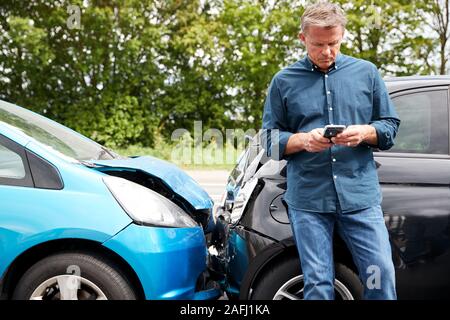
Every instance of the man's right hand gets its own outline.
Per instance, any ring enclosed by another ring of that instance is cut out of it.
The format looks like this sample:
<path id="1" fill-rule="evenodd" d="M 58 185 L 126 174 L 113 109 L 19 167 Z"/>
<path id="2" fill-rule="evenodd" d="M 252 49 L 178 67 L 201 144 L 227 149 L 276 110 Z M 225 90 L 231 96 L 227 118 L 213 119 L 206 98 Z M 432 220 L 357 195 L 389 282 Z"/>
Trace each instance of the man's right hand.
<path id="1" fill-rule="evenodd" d="M 316 128 L 309 132 L 302 132 L 292 135 L 289 139 L 286 147 L 285 154 L 290 154 L 301 151 L 312 152 L 320 152 L 329 148 L 333 145 L 328 138 L 323 137 L 323 128 Z"/>
<path id="2" fill-rule="evenodd" d="M 303 150 L 309 152 L 320 152 L 325 150 L 329 148 L 333 145 L 331 141 L 327 138 L 323 137 L 324 128 L 317 128 L 307 133 L 298 133 L 301 142 L 303 146 Z"/>

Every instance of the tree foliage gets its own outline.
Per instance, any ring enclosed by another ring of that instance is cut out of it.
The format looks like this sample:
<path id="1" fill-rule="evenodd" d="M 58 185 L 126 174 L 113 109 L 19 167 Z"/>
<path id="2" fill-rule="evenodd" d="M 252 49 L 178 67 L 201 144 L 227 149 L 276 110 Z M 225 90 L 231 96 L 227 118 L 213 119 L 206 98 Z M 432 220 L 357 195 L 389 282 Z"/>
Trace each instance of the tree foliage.
<path id="1" fill-rule="evenodd" d="M 300 20 L 306 1 L 272 0 L 58 0 L 32 0 L 26 1 L 2 0 L 0 7 L 0 98 L 24 106 L 65 124 L 102 143 L 115 147 L 136 144 L 153 147 L 158 140 L 154 137 L 163 136 L 169 140 L 174 129 L 185 128 L 192 132 L 194 121 L 202 121 L 203 129 L 217 128 L 225 132 L 225 128 L 260 128 L 266 90 L 271 78 L 281 68 L 297 60 L 306 53 L 298 39 Z M 443 43 L 442 32 L 448 32 L 448 13 L 442 0 L 411 1 L 403 0 L 374 0 L 370 3 L 362 0 L 337 0 L 345 8 L 349 20 L 346 39 L 342 48 L 342 52 L 372 61 L 387 75 L 400 75 L 442 73 L 447 62 L 448 50 L 447 42 Z M 80 7 L 79 27 L 71 28 L 68 23 L 72 13 L 67 10 L 70 5 Z M 443 23 L 434 29 L 425 23 L 430 16 L 442 19 Z M 432 30 L 441 31 L 441 36 Z"/>

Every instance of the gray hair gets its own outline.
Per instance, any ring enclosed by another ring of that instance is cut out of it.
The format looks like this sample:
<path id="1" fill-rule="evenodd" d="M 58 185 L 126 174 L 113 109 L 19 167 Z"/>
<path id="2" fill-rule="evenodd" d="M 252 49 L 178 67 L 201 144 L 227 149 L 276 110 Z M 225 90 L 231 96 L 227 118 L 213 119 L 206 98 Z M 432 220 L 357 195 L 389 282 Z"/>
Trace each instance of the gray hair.
<path id="1" fill-rule="evenodd" d="M 306 31 L 307 27 L 312 26 L 317 26 L 321 27 L 330 28 L 338 26 L 342 26 L 344 31 L 347 21 L 347 20 L 343 11 L 339 5 L 332 3 L 324 1 L 320 1 L 307 7 L 304 12 L 301 18 L 301 28 L 302 32 Z"/>

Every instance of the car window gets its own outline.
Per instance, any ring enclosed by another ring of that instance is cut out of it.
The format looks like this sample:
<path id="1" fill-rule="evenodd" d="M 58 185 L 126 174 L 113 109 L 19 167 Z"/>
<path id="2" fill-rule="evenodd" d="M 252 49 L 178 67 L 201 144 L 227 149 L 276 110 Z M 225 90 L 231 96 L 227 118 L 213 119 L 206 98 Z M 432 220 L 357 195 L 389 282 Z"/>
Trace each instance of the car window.
<path id="1" fill-rule="evenodd" d="M 29 167 L 26 155 L 26 152 L 24 148 L 13 141 L 0 134 L 0 185 L 32 187 L 34 186 Z"/>
<path id="2" fill-rule="evenodd" d="M 398 96 L 393 98 L 393 102 L 395 106 L 401 122 L 394 146 L 388 152 L 415 153 L 442 154 L 448 154 L 449 137 L 448 124 L 447 90 L 435 90 L 410 93 Z"/>
<path id="3" fill-rule="evenodd" d="M 39 142 L 48 149 L 53 150 L 67 157 L 78 160 L 107 160 L 119 157 L 112 152 L 91 140 L 49 119 L 25 109 L 0 100 L 0 126 L 5 125 L 13 127 Z"/>
<path id="4" fill-rule="evenodd" d="M 15 152 L 1 145 L 0 146 L 0 177 L 4 178 L 13 179 L 23 179 L 25 176 L 25 168 L 21 157 Z"/>
<path id="5" fill-rule="evenodd" d="M 236 184 L 242 175 L 245 169 L 245 166 L 248 158 L 249 150 L 248 148 L 242 152 L 238 158 L 236 166 L 233 169 L 230 175 L 230 179 L 231 177 L 233 181 L 233 184 Z"/>
<path id="6" fill-rule="evenodd" d="M 249 143 L 248 147 L 244 150 L 238 158 L 237 163 L 230 175 L 234 182 L 239 183 L 239 179 L 244 176 L 243 175 L 248 167 L 257 156 L 261 150 L 260 143 L 260 134 L 256 134 Z"/>

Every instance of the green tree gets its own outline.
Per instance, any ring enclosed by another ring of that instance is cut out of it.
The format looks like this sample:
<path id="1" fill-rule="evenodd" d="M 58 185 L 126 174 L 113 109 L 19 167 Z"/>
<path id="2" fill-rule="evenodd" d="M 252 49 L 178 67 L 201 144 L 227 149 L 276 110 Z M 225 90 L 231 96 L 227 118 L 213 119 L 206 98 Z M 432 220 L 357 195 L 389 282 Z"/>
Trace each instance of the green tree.
<path id="1" fill-rule="evenodd" d="M 26 1 L 2 0 L 0 7 L 0 97 L 43 114 L 107 145 L 117 147 L 129 145 L 156 146 L 162 137 L 168 142 L 174 129 L 185 128 L 192 133 L 194 121 L 202 121 L 203 131 L 212 128 L 224 129 L 239 128 L 244 130 L 260 128 L 264 101 L 269 82 L 277 71 L 301 58 L 306 52 L 297 37 L 305 4 L 312 1 L 288 0 L 33 0 Z M 344 53 L 369 60 L 377 65 L 385 75 L 402 75 L 444 73 L 448 67 L 449 11 L 449 0 L 408 1 L 404 0 L 335 0 L 345 8 L 349 22 L 342 49 Z M 79 26 L 70 27 L 68 23 L 72 14 L 68 9 L 71 4 L 80 8 Z"/>
<path id="2" fill-rule="evenodd" d="M 430 50 L 430 56 L 425 61 L 435 73 L 443 75 L 448 73 L 448 66 L 450 51 L 449 45 L 450 41 L 450 0 L 428 0 L 426 1 L 415 1 L 418 11 L 421 23 L 428 28 L 435 37 L 433 43 L 434 44 Z M 432 62 L 429 61 L 433 59 L 433 56 L 438 56 L 436 66 L 435 68 Z"/>
<path id="3" fill-rule="evenodd" d="M 82 1 L 26 1 L 19 4 L 15 1 L 4 1 L 2 9 L 0 44 L 2 42 L 2 54 L 0 62 L 0 91 L 4 98 L 44 114 L 104 143 L 112 146 L 130 143 L 151 143 L 153 131 L 158 121 L 154 101 L 158 99 L 158 88 L 162 87 L 165 76 L 158 66 L 158 59 L 167 49 L 160 36 L 163 27 L 156 23 L 151 23 L 151 16 L 157 11 L 152 5 L 153 1 L 148 1 L 146 5 L 139 1 L 91 1 L 84 7 Z M 69 4 L 81 7 L 81 29 L 71 29 L 66 25 L 69 14 L 66 9 Z M 111 117 L 116 120 L 102 121 Z"/>
<path id="4" fill-rule="evenodd" d="M 358 0 L 338 0 L 344 9 L 348 18 L 347 33 L 347 38 L 343 45 L 342 52 L 371 61 L 385 74 L 398 76 L 416 74 L 428 74 L 432 71 L 432 67 L 424 62 L 427 58 L 434 44 L 433 40 L 426 37 L 420 19 L 417 19 L 417 3 L 406 0 L 374 0 L 370 1 Z"/>

